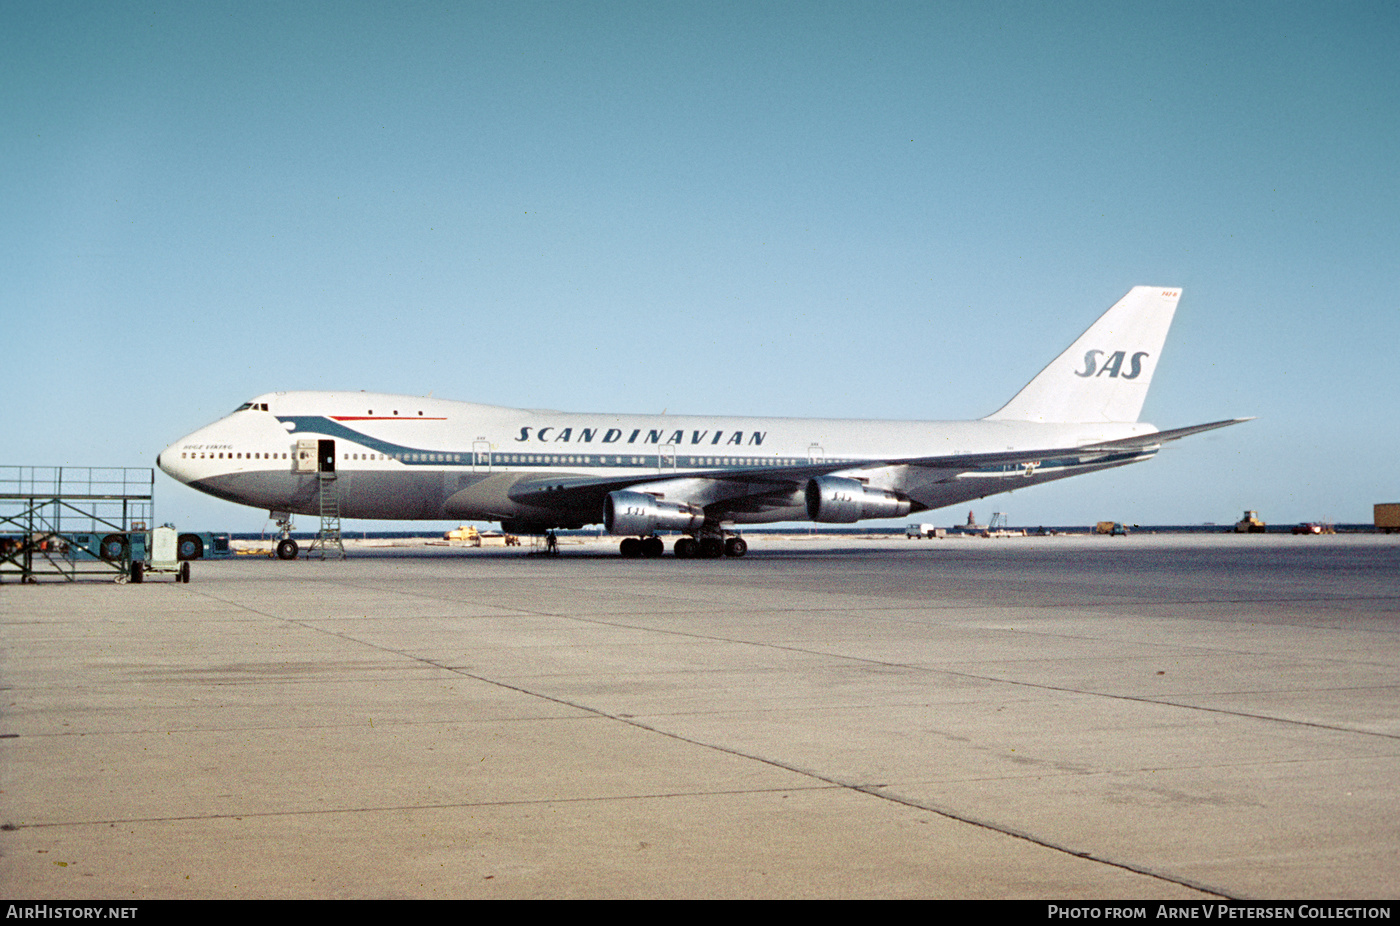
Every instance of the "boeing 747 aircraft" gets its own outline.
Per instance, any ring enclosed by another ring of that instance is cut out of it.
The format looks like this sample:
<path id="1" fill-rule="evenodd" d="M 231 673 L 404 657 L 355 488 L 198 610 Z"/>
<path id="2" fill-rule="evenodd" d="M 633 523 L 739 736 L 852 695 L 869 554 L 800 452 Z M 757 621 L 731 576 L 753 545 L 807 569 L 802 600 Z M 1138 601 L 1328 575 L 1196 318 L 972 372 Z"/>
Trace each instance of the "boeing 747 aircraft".
<path id="1" fill-rule="evenodd" d="M 455 401 L 365 392 L 275 392 L 258 396 L 221 419 L 171 444 L 156 458 L 159 467 L 177 480 L 219 498 L 267 510 L 280 520 L 320 511 L 321 485 L 332 473 L 341 516 L 354 518 L 499 521 L 508 533 L 535 533 L 599 523 L 621 540 L 623 556 L 660 556 L 665 550 L 658 531 L 680 532 L 673 549 L 677 557 L 743 556 L 747 548 L 735 525 L 789 521 L 849 524 L 863 519 L 900 517 L 1018 488 L 1147 460 L 1166 442 L 1249 419 L 1229 419 L 1164 431 L 1137 421 L 1179 298 L 1178 288 L 1136 286 L 1002 408 L 981 420 L 957 422 L 595 414 L 496 407 Z M 278 555 L 296 557 L 296 543 L 284 538 Z"/>

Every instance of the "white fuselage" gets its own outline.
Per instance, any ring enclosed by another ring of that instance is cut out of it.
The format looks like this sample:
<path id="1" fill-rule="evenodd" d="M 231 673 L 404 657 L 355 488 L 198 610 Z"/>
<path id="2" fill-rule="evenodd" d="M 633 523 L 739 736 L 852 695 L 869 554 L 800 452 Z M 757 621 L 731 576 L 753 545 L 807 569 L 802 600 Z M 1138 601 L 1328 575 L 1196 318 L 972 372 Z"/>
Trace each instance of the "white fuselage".
<path id="1" fill-rule="evenodd" d="M 617 481 L 638 490 L 724 508 L 720 520 L 739 524 L 807 519 L 799 475 L 794 476 L 787 496 L 770 492 L 762 505 L 724 509 L 725 499 L 744 494 L 743 473 L 769 483 L 783 470 L 819 466 L 827 473 L 857 472 L 863 484 L 907 497 L 913 510 L 931 509 L 998 492 L 1143 459 L 1153 450 L 961 470 L 881 463 L 912 458 L 1078 446 L 1154 432 L 1153 426 L 1140 423 L 1049 424 L 1002 420 L 947 422 L 596 414 L 506 408 L 437 399 L 362 392 L 286 392 L 261 395 L 232 414 L 171 444 L 158 457 L 160 468 L 178 480 L 220 498 L 277 512 L 314 513 L 317 509 L 318 473 L 297 459 L 298 441 L 313 439 L 333 457 L 341 515 L 358 518 L 503 520 L 547 527 L 597 523 L 603 519 L 601 503 L 590 497 L 556 503 L 539 492 L 540 482 Z"/>

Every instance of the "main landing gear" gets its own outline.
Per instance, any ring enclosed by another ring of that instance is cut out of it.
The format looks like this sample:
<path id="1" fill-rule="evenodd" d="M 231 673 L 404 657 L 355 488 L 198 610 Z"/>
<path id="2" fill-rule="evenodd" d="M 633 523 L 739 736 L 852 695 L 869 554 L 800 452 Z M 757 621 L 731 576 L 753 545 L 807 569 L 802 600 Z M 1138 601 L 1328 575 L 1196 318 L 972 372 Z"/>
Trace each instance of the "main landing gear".
<path id="1" fill-rule="evenodd" d="M 682 559 L 707 559 L 724 557 L 743 557 L 747 551 L 747 543 L 740 536 L 703 535 L 698 538 L 690 536 L 683 536 L 676 540 L 673 548 L 675 557 Z M 626 538 L 620 542 L 620 554 L 626 558 L 658 558 L 664 554 L 664 544 L 660 537 L 653 535 L 642 538 Z"/>
<path id="2" fill-rule="evenodd" d="M 621 541 L 620 546 L 621 555 L 626 558 L 657 558 L 663 555 L 664 551 L 663 541 L 655 535 L 643 538 L 628 537 Z"/>

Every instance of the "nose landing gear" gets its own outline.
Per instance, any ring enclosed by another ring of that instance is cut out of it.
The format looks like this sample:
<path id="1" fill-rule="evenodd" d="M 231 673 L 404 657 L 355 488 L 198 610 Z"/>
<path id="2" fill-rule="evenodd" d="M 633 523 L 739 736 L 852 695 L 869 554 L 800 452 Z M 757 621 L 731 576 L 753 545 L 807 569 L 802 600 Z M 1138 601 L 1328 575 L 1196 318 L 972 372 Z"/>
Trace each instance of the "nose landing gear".
<path id="1" fill-rule="evenodd" d="M 277 523 L 277 531 L 281 538 L 274 542 L 272 551 L 269 555 L 281 560 L 295 560 L 299 552 L 299 545 L 291 537 L 291 533 L 294 528 L 291 513 L 286 513 L 279 517 L 277 513 L 271 512 Z"/>

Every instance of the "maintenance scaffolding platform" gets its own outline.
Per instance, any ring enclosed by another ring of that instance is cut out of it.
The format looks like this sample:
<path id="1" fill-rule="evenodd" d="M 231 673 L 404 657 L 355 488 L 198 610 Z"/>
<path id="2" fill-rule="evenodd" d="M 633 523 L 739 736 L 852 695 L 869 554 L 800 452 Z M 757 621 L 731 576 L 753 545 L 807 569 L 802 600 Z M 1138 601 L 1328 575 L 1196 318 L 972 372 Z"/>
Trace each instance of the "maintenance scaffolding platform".
<path id="1" fill-rule="evenodd" d="M 145 531 L 154 519 L 154 472 L 153 468 L 0 466 L 0 583 L 12 576 L 25 583 L 45 576 L 74 581 L 79 575 L 99 575 L 126 582 L 131 576 L 133 562 L 144 559 Z"/>

